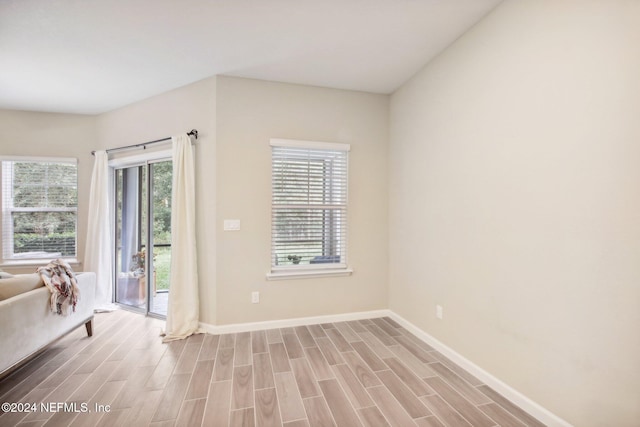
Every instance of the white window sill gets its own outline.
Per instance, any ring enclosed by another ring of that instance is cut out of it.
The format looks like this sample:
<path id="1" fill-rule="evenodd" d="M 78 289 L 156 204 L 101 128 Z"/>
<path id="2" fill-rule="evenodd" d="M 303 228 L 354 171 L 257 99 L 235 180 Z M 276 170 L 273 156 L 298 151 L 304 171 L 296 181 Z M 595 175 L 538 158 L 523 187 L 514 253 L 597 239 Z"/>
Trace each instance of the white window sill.
<path id="1" fill-rule="evenodd" d="M 0 268 L 23 267 L 38 267 L 45 266 L 53 260 L 48 258 L 46 259 L 36 259 L 14 260 L 2 260 L 2 263 L 0 264 Z M 74 269 L 81 265 L 81 262 L 74 258 L 62 258 Z"/>
<path id="2" fill-rule="evenodd" d="M 353 270 L 349 268 L 341 269 L 305 270 L 272 271 L 266 274 L 267 280 L 284 280 L 295 279 L 318 278 L 331 277 L 348 276 L 352 274 Z"/>

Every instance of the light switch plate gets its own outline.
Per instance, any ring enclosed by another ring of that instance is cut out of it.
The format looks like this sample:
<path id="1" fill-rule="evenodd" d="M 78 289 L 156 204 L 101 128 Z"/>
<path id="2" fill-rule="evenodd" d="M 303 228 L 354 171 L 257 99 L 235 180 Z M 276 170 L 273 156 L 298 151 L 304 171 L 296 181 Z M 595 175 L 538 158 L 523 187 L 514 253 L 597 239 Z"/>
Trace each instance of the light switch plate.
<path id="1" fill-rule="evenodd" d="M 241 227 L 240 224 L 240 220 L 238 219 L 235 219 L 231 220 L 224 220 L 224 231 L 239 231 Z"/>

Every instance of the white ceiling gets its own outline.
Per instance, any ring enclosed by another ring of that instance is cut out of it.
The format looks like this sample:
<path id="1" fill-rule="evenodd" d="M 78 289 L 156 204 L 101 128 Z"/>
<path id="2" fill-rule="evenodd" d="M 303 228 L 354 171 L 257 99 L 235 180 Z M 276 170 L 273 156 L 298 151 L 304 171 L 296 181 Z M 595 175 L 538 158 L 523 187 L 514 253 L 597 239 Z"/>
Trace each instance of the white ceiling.
<path id="1" fill-rule="evenodd" d="M 93 114 L 105 112 L 195 81 L 218 74 L 380 93 L 391 93 L 436 55 L 495 7 L 500 0 L 0 0 L 0 108 L 24 110 Z"/>

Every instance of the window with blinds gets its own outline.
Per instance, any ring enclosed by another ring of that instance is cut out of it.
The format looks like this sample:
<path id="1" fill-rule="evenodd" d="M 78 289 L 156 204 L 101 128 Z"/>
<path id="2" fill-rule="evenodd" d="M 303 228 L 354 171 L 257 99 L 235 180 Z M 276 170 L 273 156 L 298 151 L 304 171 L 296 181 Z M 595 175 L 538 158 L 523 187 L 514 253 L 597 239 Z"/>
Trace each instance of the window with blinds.
<path id="1" fill-rule="evenodd" d="M 307 270 L 347 268 L 347 212 L 348 160 L 349 144 L 344 144 L 272 139 L 272 271 L 309 269 Z"/>
<path id="2" fill-rule="evenodd" d="M 0 165 L 2 177 L 2 218 L 3 256 L 4 260 L 47 259 L 58 257 L 76 257 L 77 201 L 77 159 L 33 159 L 27 158 L 17 160 L 3 159 Z"/>

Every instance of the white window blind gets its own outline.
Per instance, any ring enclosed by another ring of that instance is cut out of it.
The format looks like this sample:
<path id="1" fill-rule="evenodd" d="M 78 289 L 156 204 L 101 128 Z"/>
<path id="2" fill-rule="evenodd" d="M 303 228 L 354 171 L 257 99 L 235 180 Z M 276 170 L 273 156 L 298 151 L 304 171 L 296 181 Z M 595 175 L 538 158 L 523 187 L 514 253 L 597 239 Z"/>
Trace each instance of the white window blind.
<path id="1" fill-rule="evenodd" d="M 15 160 L 3 159 L 1 163 L 2 175 L 2 214 L 3 258 L 7 260 L 18 260 L 76 256 L 77 200 L 77 161 L 73 159 L 26 159 Z"/>
<path id="2" fill-rule="evenodd" d="M 272 139 L 272 270 L 347 268 L 347 200 L 348 178 L 348 144 L 326 143 Z"/>

